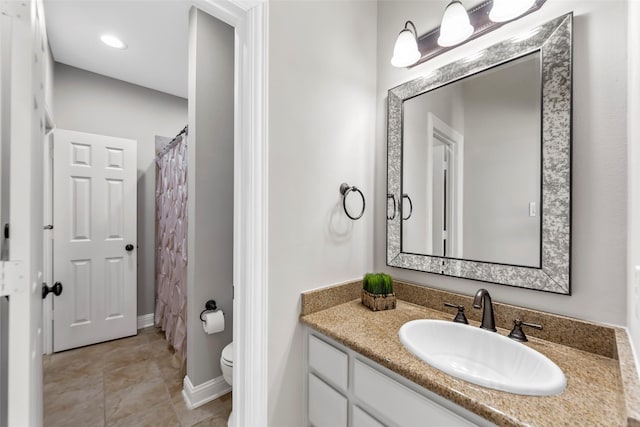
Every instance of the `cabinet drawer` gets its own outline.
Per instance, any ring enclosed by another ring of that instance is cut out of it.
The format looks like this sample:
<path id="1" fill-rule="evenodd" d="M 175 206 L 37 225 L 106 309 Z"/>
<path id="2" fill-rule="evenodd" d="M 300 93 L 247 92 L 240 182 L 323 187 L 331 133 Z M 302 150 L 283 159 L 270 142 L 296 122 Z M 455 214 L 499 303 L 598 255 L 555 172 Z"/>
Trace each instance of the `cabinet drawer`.
<path id="1" fill-rule="evenodd" d="M 347 391 L 348 379 L 348 355 L 340 350 L 312 335 L 309 335 L 309 366 L 313 369 L 322 377 L 329 382 L 343 391 Z"/>
<path id="2" fill-rule="evenodd" d="M 438 404 L 411 390 L 356 359 L 354 365 L 354 392 L 356 397 L 380 413 L 380 415 L 401 427 L 415 427 L 417 423 L 422 425 L 445 426 L 472 426 L 474 425 Z"/>
<path id="3" fill-rule="evenodd" d="M 320 379 L 313 374 L 309 374 L 309 409 L 309 421 L 312 426 L 317 427 L 347 427 L 347 412 L 348 404 L 347 399 Z"/>
<path id="4" fill-rule="evenodd" d="M 355 405 L 353 408 L 353 418 L 352 427 L 385 427 L 384 425 Z"/>

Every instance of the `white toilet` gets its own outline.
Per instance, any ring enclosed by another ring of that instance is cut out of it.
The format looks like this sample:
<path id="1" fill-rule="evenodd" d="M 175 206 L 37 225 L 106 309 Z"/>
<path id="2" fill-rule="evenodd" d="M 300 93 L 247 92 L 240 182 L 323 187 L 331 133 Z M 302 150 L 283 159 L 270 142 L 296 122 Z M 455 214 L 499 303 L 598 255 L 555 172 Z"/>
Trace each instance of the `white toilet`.
<path id="1" fill-rule="evenodd" d="M 220 362 L 221 368 L 225 381 L 231 386 L 233 386 L 233 342 L 224 347 L 222 352 Z M 233 425 L 233 412 L 231 413 L 228 420 L 228 426 Z"/>

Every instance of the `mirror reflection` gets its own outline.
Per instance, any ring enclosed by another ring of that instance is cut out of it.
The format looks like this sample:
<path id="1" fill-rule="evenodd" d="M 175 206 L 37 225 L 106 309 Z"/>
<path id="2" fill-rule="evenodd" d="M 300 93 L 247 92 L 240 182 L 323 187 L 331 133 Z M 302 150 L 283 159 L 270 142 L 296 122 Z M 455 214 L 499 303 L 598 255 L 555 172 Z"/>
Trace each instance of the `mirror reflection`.
<path id="1" fill-rule="evenodd" d="M 512 61 L 403 101 L 402 152 L 401 252 L 534 267 L 540 267 L 541 231 L 541 52 L 537 51 Z"/>

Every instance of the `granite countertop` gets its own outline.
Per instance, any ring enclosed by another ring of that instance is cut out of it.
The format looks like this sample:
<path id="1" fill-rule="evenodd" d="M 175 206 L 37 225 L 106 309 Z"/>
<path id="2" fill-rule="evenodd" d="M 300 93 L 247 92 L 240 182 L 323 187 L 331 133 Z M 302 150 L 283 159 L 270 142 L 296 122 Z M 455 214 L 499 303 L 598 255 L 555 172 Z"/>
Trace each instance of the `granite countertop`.
<path id="1" fill-rule="evenodd" d="M 633 390 L 638 384 L 635 364 L 629 365 L 630 349 L 624 329 L 607 327 L 621 349 L 613 349 L 609 356 L 579 349 L 580 345 L 572 346 L 528 336 L 530 341 L 525 344 L 547 356 L 563 370 L 567 379 L 567 389 L 559 395 L 546 397 L 523 396 L 490 389 L 457 379 L 434 368 L 414 356 L 403 347 L 398 337 L 399 328 L 410 320 L 426 318 L 452 320 L 453 314 L 405 301 L 399 297 L 396 310 L 374 312 L 363 306 L 358 298 L 342 302 L 358 291 L 356 285 L 347 290 L 336 287 L 341 293 L 340 298 L 333 298 L 334 306 L 309 308 L 318 300 L 311 295 L 303 295 L 302 322 L 389 369 L 498 425 L 505 426 L 527 426 L 531 425 L 550 426 L 638 426 L 638 395 Z M 509 331 L 498 324 L 498 334 L 507 335 Z M 470 317 L 470 325 L 479 326 L 478 322 Z M 325 300 L 322 304 L 326 305 L 326 294 L 318 296 Z M 632 379 L 625 377 L 635 375 Z"/>

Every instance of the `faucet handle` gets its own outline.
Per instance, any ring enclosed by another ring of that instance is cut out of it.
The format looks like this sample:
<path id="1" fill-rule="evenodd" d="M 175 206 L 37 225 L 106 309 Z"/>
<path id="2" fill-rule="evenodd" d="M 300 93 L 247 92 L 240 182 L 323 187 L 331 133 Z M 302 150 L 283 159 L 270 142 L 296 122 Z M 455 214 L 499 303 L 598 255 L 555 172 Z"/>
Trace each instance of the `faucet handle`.
<path id="1" fill-rule="evenodd" d="M 527 342 L 528 340 L 522 329 L 522 326 L 525 326 L 540 330 L 544 329 L 542 325 L 527 323 L 519 319 L 514 319 L 514 326 L 508 336 L 510 338 L 520 342 Z"/>
<path id="2" fill-rule="evenodd" d="M 453 321 L 459 323 L 468 324 L 468 321 L 464 313 L 465 307 L 462 305 L 458 305 L 444 302 L 444 306 L 450 307 L 459 309 Z"/>

